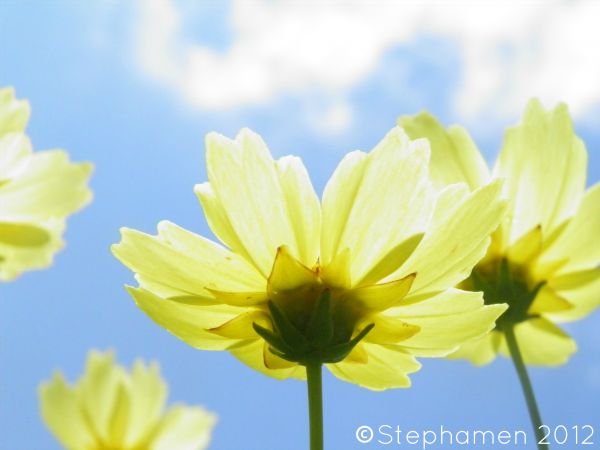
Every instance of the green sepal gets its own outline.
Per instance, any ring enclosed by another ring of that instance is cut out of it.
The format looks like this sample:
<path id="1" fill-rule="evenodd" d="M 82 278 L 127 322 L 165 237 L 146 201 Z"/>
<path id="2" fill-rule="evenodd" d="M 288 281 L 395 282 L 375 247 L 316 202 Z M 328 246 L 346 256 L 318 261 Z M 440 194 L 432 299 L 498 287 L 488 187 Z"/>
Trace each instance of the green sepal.
<path id="1" fill-rule="evenodd" d="M 289 320 L 281 309 L 273 301 L 269 301 L 268 306 L 274 326 L 284 343 L 296 353 L 302 353 L 308 351 L 310 347 L 306 338 Z"/>
<path id="2" fill-rule="evenodd" d="M 292 350 L 281 338 L 271 331 L 261 326 L 254 322 L 252 325 L 256 333 L 260 336 L 272 347 L 280 352 L 292 352 Z"/>
<path id="3" fill-rule="evenodd" d="M 318 348 L 330 344 L 334 334 L 334 325 L 331 307 L 331 295 L 329 290 L 325 290 L 315 303 L 315 306 L 309 321 L 306 332 L 307 339 Z"/>
<path id="4" fill-rule="evenodd" d="M 336 345 L 330 347 L 325 351 L 320 354 L 323 363 L 334 363 L 342 361 L 367 334 L 374 328 L 375 324 L 372 323 L 368 325 L 356 336 L 351 340 L 345 343 Z"/>

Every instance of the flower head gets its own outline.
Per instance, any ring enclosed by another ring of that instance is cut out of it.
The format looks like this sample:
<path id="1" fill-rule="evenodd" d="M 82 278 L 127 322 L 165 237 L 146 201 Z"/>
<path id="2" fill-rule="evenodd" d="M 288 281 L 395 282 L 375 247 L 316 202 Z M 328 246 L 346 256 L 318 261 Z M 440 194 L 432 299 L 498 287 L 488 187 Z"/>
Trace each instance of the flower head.
<path id="1" fill-rule="evenodd" d="M 29 116 L 29 106 L 27 102 L 16 100 L 12 88 L 0 89 L 0 280 L 10 280 L 26 270 L 46 267 L 51 264 L 53 255 L 64 245 L 61 236 L 64 230 L 66 217 L 86 205 L 91 199 L 91 193 L 87 186 L 92 167 L 89 163 L 77 164 L 69 162 L 67 153 L 61 150 L 53 150 L 33 153 L 30 141 L 24 133 Z"/>
<path id="2" fill-rule="evenodd" d="M 513 326 L 526 363 L 551 366 L 564 363 L 576 349 L 576 343 L 555 324 L 579 319 L 591 313 L 600 303 L 600 242 L 596 236 L 600 227 L 600 183 L 585 191 L 587 156 L 584 143 L 575 135 L 566 105 L 562 104 L 547 112 L 536 99 L 528 104 L 521 124 L 507 130 L 502 150 L 491 174 L 472 140 L 464 129 L 454 126 L 446 130 L 428 113 L 401 118 L 400 123 L 412 138 L 428 137 L 432 145 L 431 173 L 438 186 L 464 181 L 474 190 L 495 178 L 504 178 L 504 194 L 509 200 L 509 213 L 493 237 L 489 251 L 477 264 L 470 277 L 458 286 L 464 289 L 483 291 L 486 304 L 508 302 L 510 307 L 499 320 L 495 331 L 462 347 L 454 356 L 468 358 L 478 365 L 492 361 L 498 352 L 508 354 L 502 330 L 504 326 Z"/>
<path id="3" fill-rule="evenodd" d="M 164 406 L 167 394 L 167 386 L 161 378 L 157 363 L 146 365 L 141 361 L 136 361 L 130 373 L 122 367 L 115 364 L 113 354 L 91 351 L 88 356 L 86 371 L 82 378 L 73 386 L 68 385 L 60 372 L 56 373 L 51 381 L 42 384 L 40 388 L 41 413 L 46 424 L 65 448 L 71 450 L 201 450 L 207 448 L 216 417 L 202 408 L 177 405 L 164 412 Z"/>
<path id="4" fill-rule="evenodd" d="M 429 150 L 426 140 L 410 141 L 400 128 L 394 128 L 370 153 L 352 152 L 341 161 L 319 200 L 301 160 L 290 155 L 274 161 L 261 137 L 245 128 L 232 140 L 211 132 L 206 138 L 208 182 L 195 187 L 211 230 L 223 242 L 223 246 L 167 222 L 160 222 L 157 237 L 123 228 L 121 242 L 112 248 L 117 258 L 134 271 L 140 286 L 127 288 L 140 308 L 159 324 L 194 347 L 211 350 L 227 350 L 248 365 L 276 378 L 305 377 L 305 361 L 316 358 L 342 379 L 374 389 L 409 386 L 408 374 L 420 368 L 414 356 L 442 356 L 456 349 L 459 344 L 487 332 L 506 306 L 500 305 L 483 306 L 481 294 L 451 288 L 468 275 L 473 265 L 485 254 L 491 232 L 499 225 L 504 209 L 498 181 L 468 194 L 466 187 L 452 186 L 439 193 L 431 187 L 428 176 Z"/>

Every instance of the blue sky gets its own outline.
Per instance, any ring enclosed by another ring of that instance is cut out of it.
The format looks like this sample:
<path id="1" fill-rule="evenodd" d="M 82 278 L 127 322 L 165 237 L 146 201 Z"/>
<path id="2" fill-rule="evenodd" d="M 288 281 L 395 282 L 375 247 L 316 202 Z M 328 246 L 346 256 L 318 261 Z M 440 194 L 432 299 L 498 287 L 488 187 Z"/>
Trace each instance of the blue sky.
<path id="1" fill-rule="evenodd" d="M 221 79 L 215 79 L 215 93 L 223 88 L 223 103 L 199 88 L 195 98 L 172 80 L 189 79 L 185 63 L 166 75 L 151 68 L 153 63 L 168 64 L 170 59 L 145 60 L 139 55 L 148 50 L 154 56 L 161 49 L 144 47 L 142 26 L 161 25 L 142 20 L 142 5 L 101 2 L 84 4 L 75 1 L 21 2 L 0 2 L 0 86 L 14 85 L 19 97 L 30 100 L 33 112 L 28 132 L 36 149 L 66 148 L 74 161 L 92 161 L 96 168 L 92 182 L 95 198 L 90 206 L 69 220 L 66 249 L 58 255 L 51 270 L 27 273 L 14 282 L 0 286 L 0 450 L 48 450 L 60 448 L 39 419 L 36 386 L 61 367 L 71 381 L 80 375 L 88 349 L 116 349 L 118 360 L 129 365 L 136 357 L 158 360 L 170 387 L 170 401 L 204 405 L 220 416 L 211 448 L 217 450 L 291 450 L 307 448 L 305 386 L 297 381 L 275 381 L 258 374 L 225 353 L 195 351 L 154 324 L 136 308 L 122 286 L 134 280 L 109 252 L 110 245 L 118 241 L 121 225 L 152 232 L 159 221 L 166 218 L 201 234 L 211 236 L 191 188 L 206 179 L 203 157 L 203 136 L 212 129 L 231 136 L 244 125 L 261 133 L 275 155 L 295 154 L 303 157 L 319 193 L 344 152 L 359 148 L 368 150 L 392 127 L 397 116 L 429 109 L 447 123 L 466 123 L 490 162 L 500 145 L 504 126 L 514 123 L 522 107 L 497 89 L 527 90 L 528 82 L 517 79 L 522 67 L 495 77 L 494 64 L 474 69 L 465 57 L 465 37 L 427 27 L 408 36 L 384 36 L 361 55 L 380 54 L 369 64 L 332 52 L 352 74 L 314 70 L 312 61 L 296 67 L 294 54 L 275 53 L 268 61 L 308 74 L 293 83 L 275 77 L 264 86 L 279 86 L 266 93 L 233 87 L 244 82 L 245 58 L 223 65 L 240 71 L 238 82 L 233 75 L 230 96 Z M 465 362 L 423 360 L 423 369 L 414 375 L 412 389 L 373 393 L 325 375 L 326 440 L 330 448 L 361 448 L 353 437 L 358 425 L 400 424 L 406 429 L 448 428 L 530 429 L 514 370 L 506 359 L 477 370 Z M 576 338 L 580 350 L 564 367 L 531 371 L 545 421 L 553 425 L 600 425 L 600 316 L 597 312 L 586 319 L 564 327 Z M 172 4 L 182 16 L 175 51 L 199 45 L 225 57 L 236 42 L 235 4 L 201 3 L 192 7 L 192 2 Z M 596 87 L 589 85 L 589 98 L 574 90 L 564 90 L 565 100 L 573 99 L 576 125 L 590 152 L 589 185 L 600 180 L 600 125 L 592 118 L 597 110 Z M 465 103 L 464 83 L 474 72 L 500 82 L 490 84 L 490 98 L 503 99 L 496 112 L 490 99 L 481 104 Z M 511 35 L 502 58 L 508 58 L 522 47 Z M 562 61 L 541 61 L 547 67 L 559 67 Z M 552 81 L 539 80 L 539 86 L 554 86 Z M 272 17 L 288 20 L 285 10 Z M 564 50 L 557 49 L 556 58 L 564 57 Z M 223 66 L 210 69 L 218 76 Z M 310 47 L 296 49 L 310 55 Z M 527 94 L 546 96 L 544 90 Z M 568 64 L 578 62 L 575 53 Z M 361 51 L 347 46 L 348 53 Z"/>

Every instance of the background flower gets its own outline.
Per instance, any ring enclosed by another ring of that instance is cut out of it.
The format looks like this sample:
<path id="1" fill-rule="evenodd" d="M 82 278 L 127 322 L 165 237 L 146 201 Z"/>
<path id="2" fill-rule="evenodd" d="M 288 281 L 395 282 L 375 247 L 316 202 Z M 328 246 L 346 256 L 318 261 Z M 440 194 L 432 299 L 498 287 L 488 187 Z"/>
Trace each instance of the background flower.
<path id="1" fill-rule="evenodd" d="M 216 417 L 202 408 L 176 405 L 165 411 L 165 403 L 167 395 L 167 386 L 161 378 L 157 364 L 146 365 L 140 360 L 135 362 L 130 372 L 115 364 L 112 352 L 101 353 L 92 350 L 88 356 L 85 373 L 74 386 L 69 386 L 58 371 L 52 380 L 41 385 L 40 390 L 41 414 L 47 426 L 67 450 L 201 450 L 207 448 Z"/>
<path id="2" fill-rule="evenodd" d="M 66 217 L 89 203 L 93 195 L 87 186 L 92 169 L 91 163 L 76 164 L 69 162 L 67 152 L 60 150 L 53 150 L 33 153 L 30 141 L 24 132 L 29 117 L 30 109 L 28 103 L 14 99 L 14 91 L 10 88 L 2 88 L 0 92 L 0 280 L 11 280 L 25 270 L 44 268 L 51 264 L 54 253 L 65 245 L 61 237 L 64 230 Z"/>
<path id="3" fill-rule="evenodd" d="M 495 233 L 488 253 L 476 266 L 471 277 L 460 286 L 469 289 L 493 289 L 504 259 L 508 262 L 508 270 L 514 282 L 523 292 L 515 292 L 513 298 L 503 297 L 510 305 L 504 319 L 516 323 L 515 332 L 525 363 L 550 366 L 564 363 L 576 349 L 576 343 L 553 323 L 577 320 L 591 313 L 600 303 L 600 243 L 596 237 L 600 226 L 600 183 L 585 191 L 587 155 L 583 141 L 575 135 L 566 105 L 562 104 L 549 111 L 544 110 L 538 100 L 532 100 L 528 105 L 521 123 L 506 132 L 504 143 L 492 176 L 466 130 L 455 126 L 446 130 L 431 116 L 425 113 L 418 116 L 401 118 L 400 122 L 413 138 L 426 137 L 432 141 L 432 173 L 440 185 L 464 180 L 472 189 L 495 178 L 506 179 L 505 194 L 510 200 L 510 214 Z M 493 360 L 497 352 L 508 353 L 500 325 L 494 332 L 475 342 L 465 345 L 454 355 L 467 357 L 477 364 L 484 364 Z M 485 303 L 495 302 L 491 291 Z"/>

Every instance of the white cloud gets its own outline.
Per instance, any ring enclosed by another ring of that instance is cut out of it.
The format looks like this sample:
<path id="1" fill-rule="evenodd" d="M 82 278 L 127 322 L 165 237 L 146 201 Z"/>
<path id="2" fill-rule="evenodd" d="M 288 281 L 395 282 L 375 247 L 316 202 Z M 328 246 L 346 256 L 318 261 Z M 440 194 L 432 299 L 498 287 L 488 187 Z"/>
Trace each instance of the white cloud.
<path id="1" fill-rule="evenodd" d="M 420 36 L 429 35 L 454 42 L 461 60 L 462 77 L 455 98 L 456 112 L 467 120 L 484 115 L 500 116 L 513 115 L 520 111 L 528 98 L 535 95 L 550 103 L 560 100 L 567 101 L 575 114 L 584 115 L 600 102 L 600 28 L 596 23 L 600 13 L 600 2 L 594 0 L 552 1 L 383 1 L 358 1 L 324 0 L 312 2 L 257 0 L 234 0 L 230 7 L 231 44 L 224 52 L 182 38 L 181 12 L 172 0 L 140 0 L 136 39 L 136 56 L 141 68 L 148 76 L 178 92 L 190 105 L 205 109 L 223 109 L 264 104 L 281 95 L 302 95 L 312 90 L 329 93 L 334 106 L 324 112 L 319 122 L 338 132 L 352 122 L 351 107 L 343 100 L 350 90 L 376 70 L 386 51 L 397 45 L 408 45 Z"/>

